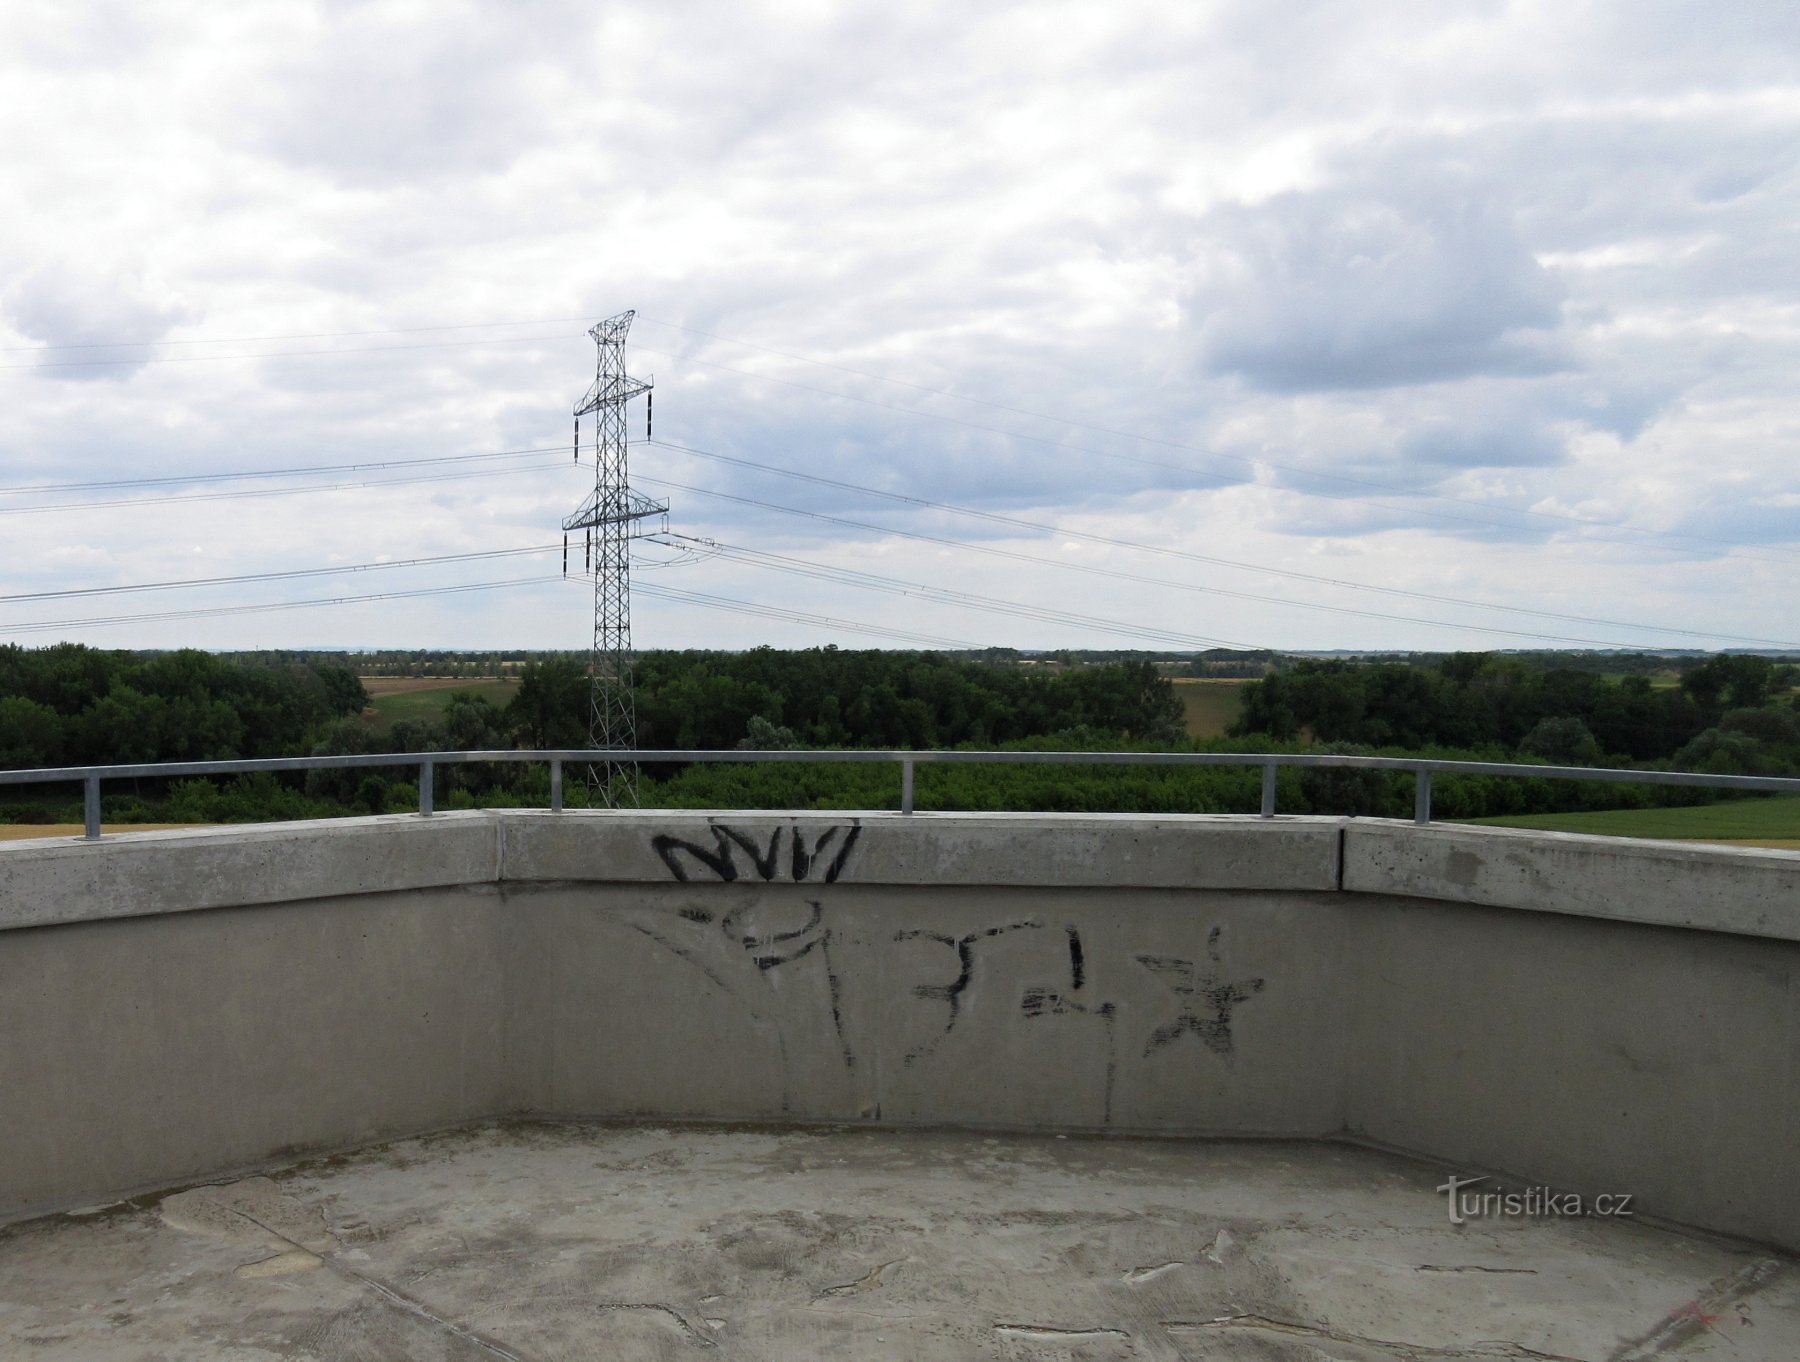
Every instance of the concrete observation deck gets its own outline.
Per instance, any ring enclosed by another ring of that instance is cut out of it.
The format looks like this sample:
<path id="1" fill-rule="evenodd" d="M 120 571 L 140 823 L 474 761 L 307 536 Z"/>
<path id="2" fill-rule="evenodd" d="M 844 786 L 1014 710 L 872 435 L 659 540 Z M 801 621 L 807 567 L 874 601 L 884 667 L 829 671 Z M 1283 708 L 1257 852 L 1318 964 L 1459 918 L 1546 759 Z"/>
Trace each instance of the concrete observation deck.
<path id="1" fill-rule="evenodd" d="M 1800 1358 L 1800 957 L 1800 854 L 1618 843 L 1586 837 L 1304 818 L 500 812 L 167 833 L 0 849 L 0 1222 L 0 1357 L 85 1358 L 893 1357 L 897 1358 Z M 1471 1181 L 1453 1224 L 1446 1178 Z"/>

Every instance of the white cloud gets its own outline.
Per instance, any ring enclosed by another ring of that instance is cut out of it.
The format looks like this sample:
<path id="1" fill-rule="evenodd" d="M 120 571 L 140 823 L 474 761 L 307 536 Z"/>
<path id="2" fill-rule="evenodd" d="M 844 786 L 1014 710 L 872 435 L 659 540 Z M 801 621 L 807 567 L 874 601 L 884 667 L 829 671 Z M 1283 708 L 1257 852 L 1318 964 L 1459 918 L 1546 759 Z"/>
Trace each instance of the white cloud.
<path id="1" fill-rule="evenodd" d="M 637 306 L 633 368 L 657 375 L 659 435 L 852 482 L 1275 567 L 1320 558 L 1345 577 L 1541 608 L 1605 599 L 1607 615 L 1768 635 L 1796 612 L 1792 375 L 1800 329 L 1797 19 L 1791 5 L 1594 4 L 1152 3 L 870 7 L 828 3 L 621 5 L 273 1 L 245 8 L 150 0 L 110 9 L 20 0 L 0 18 L 0 116 L 17 129 L 0 182 L 0 347 L 0 425 L 0 486 L 560 446 L 593 361 L 581 321 L 412 333 L 403 328 L 601 315 Z M 0 518 L 0 592 L 193 575 L 197 544 L 210 572 L 246 572 L 550 541 L 591 475 L 551 455 L 478 480 Z M 678 528 L 947 585 L 1277 646 L 1506 645 L 1518 639 L 1110 583 L 674 492 Z M 97 642 L 580 644 L 587 628 L 578 586 L 93 631 Z M 1021 644 L 1081 643 L 1056 629 L 786 579 L 716 560 L 653 580 L 875 622 Z M 635 470 L 761 501 L 991 543 L 1012 530 L 641 448 Z M 648 645 L 820 640 L 819 632 L 644 599 L 638 635 Z M 1381 599 L 1264 578 L 1319 605 Z M 410 576 L 423 584 L 503 575 L 506 562 Z M 1158 569 L 1206 585 L 1210 569 L 1166 560 Z M 1445 605 L 1430 619 L 1494 621 Z M 160 341 L 84 352 L 43 347 Z"/>
<path id="2" fill-rule="evenodd" d="M 1209 369 L 1241 375 L 1256 386 L 1280 391 L 1407 386 L 1479 375 L 1547 372 L 1561 365 L 1555 337 L 1563 291 L 1557 279 L 1535 260 L 1501 208 L 1481 188 L 1457 185 L 1338 187 L 1275 196 L 1250 209 L 1222 208 L 1211 217 L 1201 250 L 1205 279 L 1189 298 L 1188 311 Z"/>

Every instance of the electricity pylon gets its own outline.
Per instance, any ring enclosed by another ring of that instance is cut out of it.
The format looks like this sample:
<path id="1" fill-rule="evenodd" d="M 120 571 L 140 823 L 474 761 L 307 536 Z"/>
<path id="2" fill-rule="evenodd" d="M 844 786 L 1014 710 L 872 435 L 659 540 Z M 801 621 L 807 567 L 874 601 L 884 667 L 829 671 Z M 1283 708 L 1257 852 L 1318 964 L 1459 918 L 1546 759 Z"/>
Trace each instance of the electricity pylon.
<path id="1" fill-rule="evenodd" d="M 579 530 L 584 534 L 584 564 L 593 577 L 594 613 L 590 667 L 590 747 L 597 749 L 632 749 L 636 744 L 630 617 L 630 541 L 645 535 L 644 520 L 667 515 L 667 504 L 631 491 L 627 465 L 627 403 L 652 389 L 651 383 L 627 376 L 624 366 L 625 342 L 635 311 L 625 311 L 598 324 L 589 330 L 598 347 L 596 379 L 575 409 L 575 459 L 582 457 L 581 416 L 594 413 L 595 489 L 589 498 L 563 523 L 566 572 L 568 533 Z M 636 763 L 601 763 L 587 769 L 591 800 L 603 807 L 635 807 L 638 800 Z"/>

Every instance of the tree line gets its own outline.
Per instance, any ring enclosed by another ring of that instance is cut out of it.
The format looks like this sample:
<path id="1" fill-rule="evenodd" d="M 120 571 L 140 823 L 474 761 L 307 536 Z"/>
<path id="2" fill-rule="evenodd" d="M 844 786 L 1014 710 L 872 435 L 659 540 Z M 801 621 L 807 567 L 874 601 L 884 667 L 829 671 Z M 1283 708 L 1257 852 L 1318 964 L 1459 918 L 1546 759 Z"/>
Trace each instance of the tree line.
<path id="1" fill-rule="evenodd" d="M 586 747 L 590 685 L 585 658 L 557 654 L 522 663 L 520 687 L 503 707 L 474 692 L 452 693 L 434 720 L 402 720 L 382 731 L 362 715 L 369 697 L 343 657 L 279 653 L 221 656 L 190 650 L 152 655 L 64 645 L 35 650 L 0 648 L 0 768 L 369 753 Z M 827 649 L 653 652 L 638 659 L 636 694 L 639 746 L 690 749 L 742 748 L 1003 746 L 1034 740 L 1053 746 L 1162 746 L 1182 741 L 1181 705 L 1152 662 L 1140 659 L 1050 672 L 966 656 Z M 143 782 L 109 797 L 109 815 L 131 820 L 204 821 L 377 812 L 417 806 L 410 770 L 360 768 L 208 781 Z M 445 804 L 542 802 L 548 792 L 545 772 L 517 764 L 445 766 L 437 789 Z M 21 797 L 45 819 L 41 795 L 7 798 L 18 817 Z M 682 781 L 679 767 L 651 770 L 649 780 Z"/>
<path id="2" fill-rule="evenodd" d="M 1800 772 L 1800 699 L 1789 695 L 1800 669 L 1757 655 L 1721 654 L 1691 664 L 1673 686 L 1658 688 L 1646 674 L 1611 676 L 1571 667 L 1546 667 L 1501 654 L 1456 654 L 1434 665 L 1305 660 L 1247 687 L 1236 734 L 1413 750 L 1434 746 L 1474 749 L 1486 747 L 1563 764 L 1612 765 L 1654 764 L 1722 774 L 1792 774 Z"/>
<path id="3" fill-rule="evenodd" d="M 364 688 L 354 672 L 336 663 L 293 661 L 263 666 L 243 665 L 195 649 L 151 654 L 98 650 L 70 643 L 37 649 L 0 645 L 0 768 L 13 768 L 274 757 L 302 752 L 311 736 L 332 720 L 361 713 L 368 701 Z"/>
<path id="4" fill-rule="evenodd" d="M 1657 687 L 1647 674 L 1608 675 L 1543 659 L 1472 653 L 1404 662 L 1272 659 L 1273 672 L 1246 684 L 1242 718 L 1226 740 L 1187 740 L 1175 688 L 1148 657 L 1029 666 L 1003 649 L 984 655 L 827 649 L 651 652 L 638 658 L 636 698 L 640 747 L 678 749 L 887 748 L 1325 750 L 1777 774 L 1800 773 L 1800 712 L 1789 695 L 1796 669 L 1756 655 L 1689 659 L 1677 685 Z M 0 648 L 0 767 L 586 746 L 590 691 L 585 657 L 553 654 L 519 661 L 520 685 L 504 706 L 471 691 L 450 694 L 434 719 L 371 724 L 352 655 L 129 653 L 62 645 L 42 649 Z M 1258 773 L 1252 768 L 943 766 L 918 771 L 919 808 L 1249 812 L 1258 805 Z M 416 809 L 415 766 L 109 786 L 107 817 L 123 821 L 230 821 Z M 645 769 L 645 803 L 673 807 L 867 808 L 893 804 L 897 779 L 891 766 L 668 764 Z M 1454 776 L 1436 784 L 1441 816 L 1466 817 L 1695 801 L 1694 792 L 1612 784 Z M 1283 811 L 1406 815 L 1412 797 L 1406 777 L 1366 771 L 1285 770 L 1279 779 Z M 495 763 L 440 767 L 436 792 L 440 808 L 544 804 L 549 794 L 545 768 Z M 75 791 L 8 795 L 0 815 L 65 821 Z M 457 655 L 458 666 L 481 667 L 480 655 Z M 579 806 L 584 790 L 574 780 L 567 797 Z"/>

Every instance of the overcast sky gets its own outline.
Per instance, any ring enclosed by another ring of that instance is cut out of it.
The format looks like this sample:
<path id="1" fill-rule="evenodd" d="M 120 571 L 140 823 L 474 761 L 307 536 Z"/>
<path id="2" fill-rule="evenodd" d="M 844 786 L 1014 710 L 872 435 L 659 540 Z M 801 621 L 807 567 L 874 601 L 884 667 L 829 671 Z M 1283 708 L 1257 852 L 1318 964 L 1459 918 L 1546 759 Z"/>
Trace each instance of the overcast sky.
<path id="1" fill-rule="evenodd" d="M 591 590 L 581 578 L 303 609 L 155 619 L 152 615 L 556 576 L 560 554 L 192 588 L 21 601 L 28 594 L 545 546 L 593 484 L 568 451 L 571 408 L 594 377 L 593 321 L 634 308 L 629 366 L 656 383 L 655 437 L 740 463 L 635 442 L 633 483 L 670 501 L 672 530 L 723 546 L 696 554 L 645 543 L 633 613 L 638 646 L 1005 644 L 1026 647 L 1444 648 L 1800 645 L 1800 8 L 1790 0 L 1717 3 L 991 3 L 188 3 L 8 0 L 0 20 L 0 520 L 0 641 L 146 646 L 585 647 Z M 513 457 L 240 480 L 184 478 L 510 452 Z M 847 571 L 914 585 L 912 595 L 851 585 Z M 695 595 L 786 613 L 734 614 Z"/>

